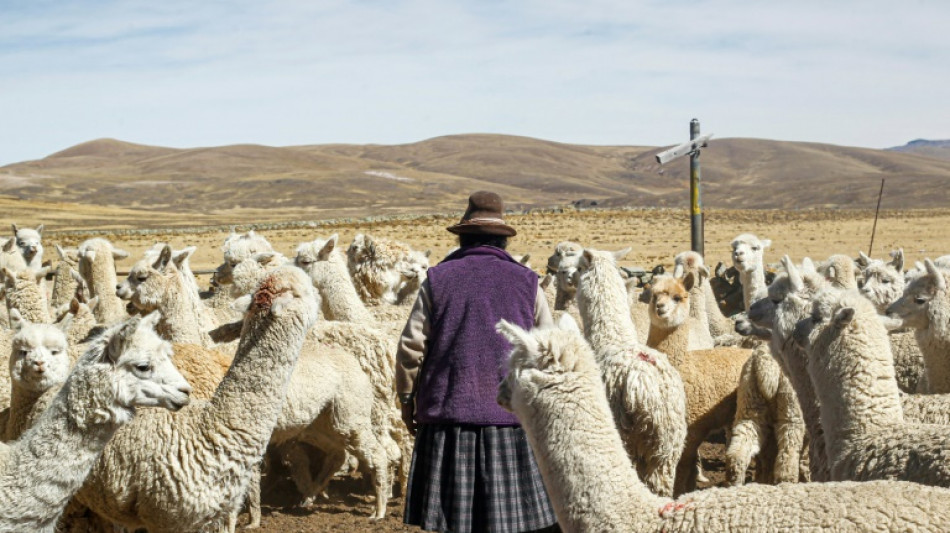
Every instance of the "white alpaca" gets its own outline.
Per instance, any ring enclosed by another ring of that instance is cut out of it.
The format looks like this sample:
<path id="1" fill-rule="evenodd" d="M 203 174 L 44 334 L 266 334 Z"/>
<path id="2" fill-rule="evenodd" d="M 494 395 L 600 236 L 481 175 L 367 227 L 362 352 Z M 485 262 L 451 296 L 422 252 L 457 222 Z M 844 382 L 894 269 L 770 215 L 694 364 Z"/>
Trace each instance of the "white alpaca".
<path id="1" fill-rule="evenodd" d="M 414 279 L 413 270 L 416 274 L 423 273 L 428 267 L 428 254 L 412 256 L 411 246 L 397 240 L 371 236 L 358 233 L 347 250 L 347 266 L 358 294 L 365 303 L 376 304 L 383 302 L 391 304 L 399 303 L 399 294 L 405 284 L 404 273 Z M 424 270 L 420 267 L 421 273 L 410 265 L 424 261 Z"/>
<path id="2" fill-rule="evenodd" d="M 898 479 L 945 487 L 950 486 L 950 437 L 945 426 L 906 424 L 898 389 L 886 330 L 873 305 L 857 291 L 840 291 L 832 289 L 819 294 L 814 301 L 811 316 L 799 322 L 794 335 L 795 341 L 804 347 L 808 357 L 808 371 L 820 400 L 821 418 L 832 480 Z"/>
<path id="3" fill-rule="evenodd" d="M 78 257 L 75 249 L 66 251 L 57 244 L 55 248 L 59 256 L 59 260 L 54 270 L 54 281 L 49 303 L 51 309 L 55 310 L 63 306 L 68 304 L 75 294 L 77 284 L 78 268 Z M 75 277 L 72 272 L 76 273 Z"/>
<path id="4" fill-rule="evenodd" d="M 134 318 L 107 331 L 82 358 L 48 408 L 32 427 L 18 440 L 0 447 L 0 532 L 37 531 L 52 532 L 67 503 L 81 486 L 107 444 L 119 428 L 131 420 L 137 407 L 157 406 L 178 410 L 188 403 L 189 386 L 172 365 L 168 344 L 160 340 L 151 329 L 158 316 Z"/>
<path id="5" fill-rule="evenodd" d="M 41 414 L 51 403 L 68 376 L 70 368 L 70 361 L 67 349 L 67 340 L 61 329 L 49 324 L 34 324 L 20 317 L 16 309 L 12 309 L 11 314 L 16 332 L 12 339 L 8 370 L 11 381 L 11 398 L 9 411 L 0 412 L 0 440 L 7 441 L 16 440 L 28 429 L 33 426 Z"/>
<path id="6" fill-rule="evenodd" d="M 674 259 L 674 277 L 681 278 L 690 270 L 702 274 L 701 294 L 691 294 L 691 305 L 697 309 L 690 314 L 698 321 L 704 321 L 714 345 L 729 345 L 734 344 L 739 340 L 734 330 L 735 322 L 722 313 L 709 280 L 710 274 L 709 269 L 705 266 L 703 257 L 696 252 L 686 251 L 676 255 Z M 702 344 L 705 338 L 695 341 L 694 349 L 703 349 L 709 347 Z M 704 317 L 699 315 L 700 308 L 704 310 Z M 694 327 L 701 327 L 698 322 Z"/>
<path id="7" fill-rule="evenodd" d="M 658 494 L 673 494 L 676 472 L 687 431 L 685 394 L 681 378 L 665 354 L 641 344 L 631 318 L 624 283 L 616 267 L 614 254 L 587 249 L 583 252 L 579 266 L 580 282 L 577 293 L 577 300 L 586 335 L 595 351 L 614 417 L 619 428 L 628 454 L 649 487 Z"/>
<path id="8" fill-rule="evenodd" d="M 163 245 L 158 255 L 148 254 L 134 265 L 126 279 L 117 287 L 116 294 L 124 300 L 128 300 L 139 312 L 146 313 L 156 310 L 161 311 L 162 319 L 158 325 L 157 330 L 162 337 L 172 342 L 187 343 L 209 346 L 213 344 L 208 334 L 216 326 L 213 315 L 204 305 L 199 296 L 196 285 L 189 279 L 188 270 L 183 270 L 182 265 L 195 249 L 188 249 L 187 253 L 179 254 L 176 262 L 170 245 Z"/>
<path id="9" fill-rule="evenodd" d="M 272 252 L 273 248 L 267 239 L 251 230 L 245 234 L 237 234 L 232 230 L 222 246 L 224 261 L 217 269 L 213 277 L 213 282 L 221 284 L 231 283 L 230 277 L 233 267 L 254 254 L 265 252 Z"/>
<path id="10" fill-rule="evenodd" d="M 14 223 L 12 227 L 14 235 L 15 244 L 24 260 L 25 266 L 34 270 L 40 270 L 42 267 L 43 259 L 42 232 L 45 225 L 41 224 L 35 228 L 20 228 Z"/>
<path id="11" fill-rule="evenodd" d="M 628 461 L 611 414 L 590 348 L 575 334 L 554 329 L 526 331 L 503 322 L 498 327 L 513 345 L 508 375 L 499 388 L 498 403 L 517 414 L 524 427 L 560 525 L 565 532 L 612 532 L 627 531 L 667 533 L 702 531 L 944 531 L 950 528 L 950 491 L 906 482 L 892 482 L 754 485 L 724 489 L 716 488 L 687 494 L 676 500 L 655 496 L 644 486 Z"/>
<path id="12" fill-rule="evenodd" d="M 337 251 L 338 235 L 334 234 L 327 239 L 319 239 L 299 245 L 296 251 L 295 265 L 307 272 L 320 295 L 323 315 L 327 320 L 357 322 L 370 324 L 376 321 L 359 296 L 350 278 L 345 259 L 342 254 Z"/>
<path id="13" fill-rule="evenodd" d="M 47 296 L 43 286 L 43 281 L 50 268 L 45 267 L 37 271 L 28 268 L 15 272 L 5 268 L 0 269 L 0 278 L 2 278 L 8 313 L 12 309 L 17 309 L 22 316 L 31 322 L 40 323 L 51 323 Z"/>
<path id="14" fill-rule="evenodd" d="M 115 294 L 117 283 L 115 260 L 127 258 L 129 254 L 123 250 L 115 248 L 108 240 L 100 238 L 95 238 L 84 241 L 79 247 L 79 271 L 85 281 L 91 297 L 98 297 L 98 305 L 95 310 L 98 323 L 110 325 L 128 318 L 125 303 Z"/>
<path id="15" fill-rule="evenodd" d="M 305 274 L 292 267 L 283 267 L 269 274 L 254 294 L 233 363 L 210 401 L 196 402 L 173 417 L 164 412 L 149 411 L 121 430 L 107 447 L 78 496 L 81 502 L 102 516 L 129 529 L 145 528 L 154 533 L 177 531 L 233 531 L 235 516 L 245 496 L 254 465 L 260 462 L 281 409 L 288 383 L 306 333 L 317 319 L 318 305 L 310 281 Z"/>
<path id="16" fill-rule="evenodd" d="M 746 312 L 754 301 L 766 296 L 767 292 L 767 287 L 763 260 L 764 250 L 772 244 L 770 239 L 761 239 L 751 234 L 741 234 L 731 242 L 733 266 L 739 271 L 739 278 L 742 286 L 744 307 Z"/>
<path id="17" fill-rule="evenodd" d="M 831 256 L 825 261 L 816 266 L 818 273 L 823 275 L 830 283 L 832 287 L 847 290 L 857 289 L 857 269 L 853 259 L 846 255 L 842 254 L 836 254 Z"/>
<path id="18" fill-rule="evenodd" d="M 902 296 L 887 308 L 887 313 L 901 318 L 905 327 L 915 330 L 915 336 L 923 355 L 929 392 L 934 393 L 950 393 L 950 349 L 950 291 L 948 287 L 949 272 L 936 266 L 931 260 L 927 259 L 924 265 L 924 271 L 915 276 L 906 287 Z"/>
<path id="19" fill-rule="evenodd" d="M 902 249 L 892 253 L 892 261 L 886 263 L 880 260 L 873 260 L 864 256 L 867 260 L 859 286 L 861 291 L 876 307 L 880 314 L 885 314 L 888 307 L 902 296 L 905 286 L 905 277 L 903 273 L 904 256 Z M 925 370 L 923 356 L 913 331 L 902 329 L 890 331 L 889 336 L 897 374 L 898 383 L 902 391 L 909 393 L 917 392 L 920 387 Z"/>

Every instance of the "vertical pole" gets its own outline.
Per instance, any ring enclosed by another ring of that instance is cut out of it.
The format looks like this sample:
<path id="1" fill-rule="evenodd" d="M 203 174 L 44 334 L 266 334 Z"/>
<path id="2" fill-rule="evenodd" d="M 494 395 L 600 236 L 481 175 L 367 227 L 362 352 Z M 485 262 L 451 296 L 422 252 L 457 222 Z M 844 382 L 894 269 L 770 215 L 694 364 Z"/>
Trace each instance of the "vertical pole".
<path id="1" fill-rule="evenodd" d="M 702 206 L 700 184 L 700 165 L 699 161 L 700 151 L 697 147 L 690 155 L 691 227 L 691 250 L 704 256 L 704 234 Z M 698 119 L 693 118 L 690 123 L 690 139 L 693 140 L 700 136 L 700 125 Z"/>
<path id="2" fill-rule="evenodd" d="M 878 217 L 885 180 L 883 177 L 882 179 L 881 187 L 879 192 L 879 196 L 875 213 L 875 217 L 874 222 L 872 229 L 871 241 L 869 247 L 868 256 L 871 257 L 873 256 L 873 244 L 875 236 Z"/>

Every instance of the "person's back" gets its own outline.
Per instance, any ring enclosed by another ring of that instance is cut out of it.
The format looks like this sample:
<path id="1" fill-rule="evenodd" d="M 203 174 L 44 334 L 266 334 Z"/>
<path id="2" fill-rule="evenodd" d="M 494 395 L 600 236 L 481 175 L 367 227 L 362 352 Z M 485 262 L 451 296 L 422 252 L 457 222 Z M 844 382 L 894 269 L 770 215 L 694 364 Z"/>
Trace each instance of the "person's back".
<path id="1" fill-rule="evenodd" d="M 501 318 L 525 328 L 551 324 L 550 313 L 534 272 L 516 262 L 504 249 L 515 230 L 503 222 L 501 198 L 490 192 L 473 193 L 461 222 L 447 229 L 459 235 L 461 248 L 430 269 L 400 340 L 397 356 L 396 382 L 405 421 L 410 430 L 418 429 L 406 499 L 405 522 L 427 530 L 456 531 L 530 531 L 551 527 L 556 521 L 527 441 L 516 417 L 496 405 L 497 386 L 505 376 L 505 361 L 511 346 L 493 327 Z"/>

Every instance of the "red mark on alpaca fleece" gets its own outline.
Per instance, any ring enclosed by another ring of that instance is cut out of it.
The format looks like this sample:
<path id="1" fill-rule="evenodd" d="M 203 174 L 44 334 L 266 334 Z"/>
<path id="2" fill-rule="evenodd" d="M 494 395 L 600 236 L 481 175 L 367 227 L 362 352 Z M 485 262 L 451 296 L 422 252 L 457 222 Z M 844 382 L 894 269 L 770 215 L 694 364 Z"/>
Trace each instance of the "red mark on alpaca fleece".
<path id="1" fill-rule="evenodd" d="M 277 289 L 275 281 L 273 277 L 267 277 L 261 284 L 253 297 L 253 303 L 255 308 L 267 311 L 272 305 L 274 299 L 279 293 L 284 292 Z"/>
<path id="2" fill-rule="evenodd" d="M 681 511 L 688 508 L 691 502 L 679 502 L 673 501 L 668 503 L 659 509 L 659 513 L 660 517 L 665 518 L 669 516 L 678 511 Z"/>
<path id="3" fill-rule="evenodd" d="M 656 360 L 650 355 L 644 352 L 639 352 L 637 355 L 638 358 L 652 365 L 656 366 Z"/>

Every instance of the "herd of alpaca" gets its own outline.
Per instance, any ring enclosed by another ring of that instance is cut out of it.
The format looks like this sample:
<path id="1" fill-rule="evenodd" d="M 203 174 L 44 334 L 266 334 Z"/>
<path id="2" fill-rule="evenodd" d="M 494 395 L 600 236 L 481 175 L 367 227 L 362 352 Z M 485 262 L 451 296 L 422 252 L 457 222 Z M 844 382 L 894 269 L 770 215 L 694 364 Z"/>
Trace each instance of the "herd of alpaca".
<path id="1" fill-rule="evenodd" d="M 702 255 L 686 251 L 674 257 L 672 275 L 657 273 L 645 284 L 616 264 L 628 251 L 597 251 L 569 241 L 557 244 L 540 281 L 559 326 L 527 332 L 503 321 L 496 328 L 512 345 L 509 375 L 499 387 L 498 402 L 522 419 L 563 531 L 803 530 L 947 530 L 950 517 L 950 437 L 950 266 L 946 257 L 917 264 L 906 273 L 901 250 L 887 260 L 837 255 L 820 264 L 783 257 L 774 274 L 767 271 L 764 255 L 771 242 L 746 233 L 732 241 L 732 264 L 741 287 L 742 313 L 725 314 Z M 336 234 L 302 243 L 286 257 L 255 231 L 227 236 L 210 291 L 202 291 L 188 262 L 197 248 L 155 244 L 119 279 L 115 263 L 130 256 L 104 238 L 91 238 L 75 248 L 55 247 L 58 263 L 43 260 L 43 227 L 14 227 L 13 237 L 0 240 L 0 367 L 9 369 L 0 384 L 0 531 L 235 531 L 240 511 L 248 509 L 248 528 L 261 525 L 261 475 L 275 460 L 285 462 L 305 508 L 324 495 L 332 478 L 359 468 L 373 484 L 374 503 L 370 518 L 383 518 L 391 492 L 406 485 L 413 439 L 402 422 L 392 390 L 397 339 L 429 265 L 429 254 L 394 240 L 359 233 L 345 249 Z M 696 491 L 703 472 L 699 445 L 720 431 L 726 436 L 725 487 Z M 755 484 L 745 485 L 754 458 Z"/>

